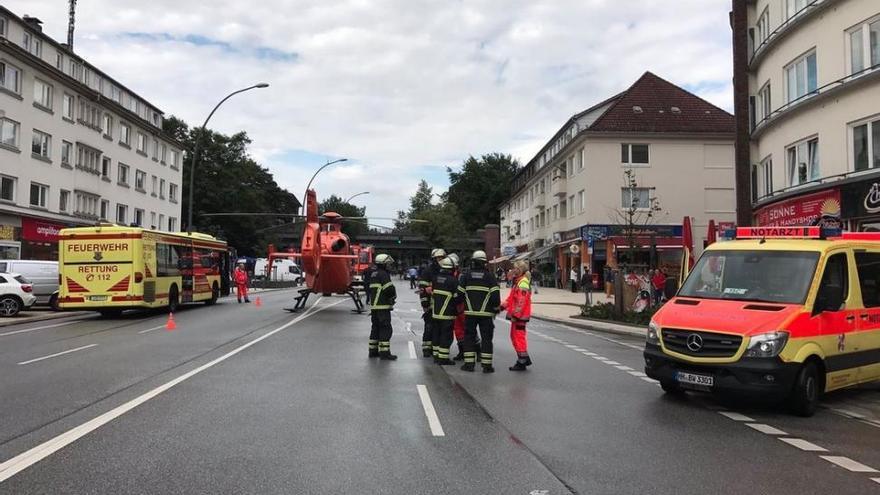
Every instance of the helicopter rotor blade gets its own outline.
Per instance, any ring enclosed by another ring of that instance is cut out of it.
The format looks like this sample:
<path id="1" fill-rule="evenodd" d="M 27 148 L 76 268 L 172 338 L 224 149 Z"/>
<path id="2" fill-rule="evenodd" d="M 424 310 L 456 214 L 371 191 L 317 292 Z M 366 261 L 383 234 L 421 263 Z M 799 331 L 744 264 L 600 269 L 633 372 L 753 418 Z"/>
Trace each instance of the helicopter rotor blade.
<path id="1" fill-rule="evenodd" d="M 208 213 L 202 214 L 199 216 L 212 217 L 239 216 L 268 216 L 277 217 L 300 218 L 305 218 L 305 216 L 296 214 L 275 213 L 253 212 L 224 212 L 220 213 Z"/>

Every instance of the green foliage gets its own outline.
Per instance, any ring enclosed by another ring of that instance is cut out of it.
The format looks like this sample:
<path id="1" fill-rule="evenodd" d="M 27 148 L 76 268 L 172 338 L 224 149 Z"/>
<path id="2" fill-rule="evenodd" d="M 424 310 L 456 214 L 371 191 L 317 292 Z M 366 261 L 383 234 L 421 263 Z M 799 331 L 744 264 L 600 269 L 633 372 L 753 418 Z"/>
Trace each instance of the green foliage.
<path id="1" fill-rule="evenodd" d="M 346 217 L 364 217 L 366 213 L 366 207 L 358 207 L 350 203 L 344 201 L 342 198 L 332 194 L 330 197 L 318 204 L 319 215 L 329 211 L 335 212 Z M 361 235 L 368 231 L 368 227 L 365 219 L 363 220 L 348 220 L 343 222 L 342 226 L 342 230 L 350 239 L 355 240 Z"/>
<path id="2" fill-rule="evenodd" d="M 583 306 L 581 316 L 593 319 L 607 320 L 624 323 L 640 325 L 648 325 L 652 317 L 661 306 L 657 306 L 646 308 L 642 313 L 638 313 L 627 311 L 621 315 L 615 314 L 614 303 L 601 303 L 590 306 Z"/>
<path id="3" fill-rule="evenodd" d="M 459 172 L 447 167 L 450 183 L 449 191 L 443 197 L 456 205 L 461 213 L 465 229 L 470 233 L 490 223 L 498 224 L 500 220 L 498 206 L 510 196 L 511 183 L 519 166 L 518 162 L 509 155 L 494 153 L 483 155 L 478 160 L 472 156 L 465 160 Z"/>
<path id="4" fill-rule="evenodd" d="M 247 154 L 247 148 L 251 141 L 244 131 L 228 136 L 208 130 L 201 136 L 200 157 L 195 171 L 193 221 L 193 230 L 210 234 L 224 239 L 242 255 L 255 256 L 265 253 L 268 243 L 272 242 L 276 231 L 269 228 L 280 223 L 281 219 L 269 217 L 206 217 L 201 215 L 207 213 L 233 212 L 296 213 L 300 203 L 294 195 L 279 187 L 268 170 L 262 167 Z M 164 120 L 163 129 L 184 145 L 182 197 L 182 225 L 185 221 L 188 209 L 189 177 L 192 170 L 192 156 L 195 139 L 200 132 L 198 128 L 190 129 L 185 122 L 175 117 Z"/>
<path id="5" fill-rule="evenodd" d="M 433 195 L 432 188 L 428 186 L 428 182 L 423 179 L 419 183 L 416 193 L 410 198 L 410 206 L 409 217 L 414 219 L 418 215 L 432 208 L 432 197 Z"/>
<path id="6" fill-rule="evenodd" d="M 424 236 L 431 247 L 442 247 L 448 251 L 464 249 L 470 246 L 467 241 L 467 232 L 464 227 L 458 207 L 454 203 L 448 202 L 443 202 L 415 214 L 411 214 L 409 218 L 423 220 L 425 222 L 410 222 L 410 230 Z"/>

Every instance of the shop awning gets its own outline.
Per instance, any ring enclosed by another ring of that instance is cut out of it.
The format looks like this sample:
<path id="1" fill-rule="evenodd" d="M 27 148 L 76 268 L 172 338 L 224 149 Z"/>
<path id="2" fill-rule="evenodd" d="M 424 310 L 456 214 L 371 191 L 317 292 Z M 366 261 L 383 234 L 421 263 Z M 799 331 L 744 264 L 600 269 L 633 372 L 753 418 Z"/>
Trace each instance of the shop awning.
<path id="1" fill-rule="evenodd" d="M 526 251 L 528 252 L 519 253 L 511 258 L 511 261 L 516 261 L 526 259 L 532 254 L 532 251 Z"/>
<path id="2" fill-rule="evenodd" d="M 531 260 L 545 259 L 545 258 L 549 259 L 553 258 L 552 254 L 554 249 L 558 245 L 553 244 L 551 245 L 542 247 L 535 250 L 531 256 Z"/>
<path id="3" fill-rule="evenodd" d="M 562 241 L 558 243 L 555 244 L 555 247 L 563 246 L 582 241 L 582 239 L 578 238 L 574 238 L 576 239 L 571 239 L 566 241 Z"/>
<path id="4" fill-rule="evenodd" d="M 510 256 L 500 256 L 502 257 L 498 257 L 494 258 L 487 263 L 492 264 L 500 263 L 506 261 L 507 261 L 512 257 Z"/>
<path id="5" fill-rule="evenodd" d="M 663 249 L 682 249 L 682 237 L 658 237 L 653 239 L 655 245 L 658 250 Z M 628 249 L 630 246 L 630 239 L 625 236 L 614 236 L 609 238 L 614 245 L 616 249 Z M 634 240 L 634 248 L 639 249 L 650 249 L 652 239 L 648 236 L 637 236 Z"/>

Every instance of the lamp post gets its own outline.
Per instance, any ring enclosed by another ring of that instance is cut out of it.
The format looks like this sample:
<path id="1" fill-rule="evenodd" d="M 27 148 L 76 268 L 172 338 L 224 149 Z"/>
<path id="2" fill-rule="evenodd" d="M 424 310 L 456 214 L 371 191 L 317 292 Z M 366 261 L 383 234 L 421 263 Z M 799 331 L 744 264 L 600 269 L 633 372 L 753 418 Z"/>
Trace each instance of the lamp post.
<path id="1" fill-rule="evenodd" d="M 205 132 L 207 124 L 213 115 L 222 104 L 234 95 L 254 89 L 270 87 L 268 83 L 259 83 L 252 86 L 235 91 L 226 96 L 215 106 L 206 119 L 195 138 L 194 149 L 190 172 L 188 198 L 187 232 L 192 233 L 192 225 L 194 179 L 196 166 L 198 162 L 199 157 L 201 137 Z"/>
<path id="2" fill-rule="evenodd" d="M 310 188 L 313 181 L 318 174 L 325 168 L 333 164 L 347 161 L 347 158 L 343 158 L 332 161 L 329 161 L 319 168 L 313 175 L 309 181 L 307 185 L 304 193 L 302 197 L 302 208 L 305 209 L 305 203 L 307 196 L 307 192 Z"/>
<path id="3" fill-rule="evenodd" d="M 352 199 L 361 195 L 365 195 L 370 193 L 369 191 L 365 191 L 353 195 L 344 201 L 346 203 L 350 203 Z"/>

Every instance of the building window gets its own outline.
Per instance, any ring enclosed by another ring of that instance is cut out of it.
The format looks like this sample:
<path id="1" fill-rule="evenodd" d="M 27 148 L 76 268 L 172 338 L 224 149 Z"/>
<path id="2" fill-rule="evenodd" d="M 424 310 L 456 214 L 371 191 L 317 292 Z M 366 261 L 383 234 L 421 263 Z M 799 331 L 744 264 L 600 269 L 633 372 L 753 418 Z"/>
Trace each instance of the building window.
<path id="1" fill-rule="evenodd" d="M 166 183 L 165 179 L 160 179 L 159 184 L 159 195 L 160 199 L 165 199 L 165 187 Z"/>
<path id="2" fill-rule="evenodd" d="M 580 213 L 583 213 L 585 210 L 585 190 L 582 190 L 578 192 L 578 208 Z"/>
<path id="3" fill-rule="evenodd" d="M 49 84 L 36 78 L 34 81 L 34 102 L 41 107 L 51 110 L 53 107 L 53 87 Z"/>
<path id="4" fill-rule="evenodd" d="M 159 143 L 158 139 L 154 138 L 153 141 L 153 159 L 157 161 L 158 161 L 159 157 Z"/>
<path id="5" fill-rule="evenodd" d="M 136 170 L 135 185 L 135 189 L 142 192 L 145 192 L 145 187 L 146 173 L 140 170 Z"/>
<path id="6" fill-rule="evenodd" d="M 179 163 L 179 159 L 180 155 L 179 151 L 175 150 L 171 150 L 171 166 L 175 168 L 178 168 L 180 164 Z"/>
<path id="7" fill-rule="evenodd" d="M 567 217 L 567 201 L 560 201 L 559 206 L 559 219 L 563 219 Z"/>
<path id="8" fill-rule="evenodd" d="M 853 144 L 853 156 L 854 170 L 858 171 L 867 169 L 880 167 L 880 120 L 876 120 L 852 127 Z"/>
<path id="9" fill-rule="evenodd" d="M 49 186 L 44 185 L 32 182 L 30 188 L 30 205 L 45 208 L 47 207 L 47 199 L 49 190 Z"/>
<path id="10" fill-rule="evenodd" d="M 61 190 L 59 197 L 59 212 L 68 213 L 68 206 L 70 194 L 70 191 L 65 190 Z"/>
<path id="11" fill-rule="evenodd" d="M 768 157 L 759 164 L 754 165 L 752 171 L 752 201 L 755 202 L 769 195 L 773 192 L 772 177 L 772 157 Z"/>
<path id="12" fill-rule="evenodd" d="M 169 217 L 168 222 L 168 231 L 172 232 L 176 232 L 177 230 L 177 219 L 173 217 Z"/>
<path id="13" fill-rule="evenodd" d="M 177 184 L 169 183 L 169 200 L 173 202 L 177 202 L 177 194 L 178 188 Z"/>
<path id="14" fill-rule="evenodd" d="M 650 206 L 650 188 L 639 188 L 641 187 L 630 188 L 626 187 L 621 189 L 621 199 L 622 197 L 621 207 L 624 209 L 636 208 L 637 209 L 648 209 Z"/>
<path id="15" fill-rule="evenodd" d="M 770 26 L 769 7 L 766 7 L 756 22 L 753 32 L 754 41 L 753 42 L 753 51 L 759 47 L 769 36 L 771 31 Z"/>
<path id="16" fill-rule="evenodd" d="M 129 170 L 129 166 L 119 163 L 118 166 L 118 183 L 124 185 L 128 185 L 129 181 L 129 175 L 128 177 Z"/>
<path id="17" fill-rule="evenodd" d="M 80 97 L 79 114 L 79 122 L 96 130 L 101 130 L 101 120 L 102 112 L 98 107 L 88 102 L 84 99 Z"/>
<path id="18" fill-rule="evenodd" d="M 815 92 L 817 88 L 817 61 L 815 51 L 811 51 L 786 67 L 785 72 L 788 102 L 794 101 L 808 94 Z"/>
<path id="19" fill-rule="evenodd" d="M 137 134 L 137 151 L 145 155 L 147 151 L 147 136 L 139 131 Z"/>
<path id="20" fill-rule="evenodd" d="M 858 73 L 868 68 L 871 68 L 880 64 L 880 19 L 874 18 L 854 28 L 848 32 L 850 57 L 849 56 L 850 68 L 850 74 Z"/>
<path id="21" fill-rule="evenodd" d="M 98 218 L 98 210 L 100 201 L 99 197 L 89 193 L 81 192 L 76 192 L 76 199 L 75 214 L 91 218 Z"/>
<path id="22" fill-rule="evenodd" d="M 0 87 L 17 94 L 20 94 L 21 70 L 5 61 L 0 61 Z"/>
<path id="23" fill-rule="evenodd" d="M 71 159 L 73 147 L 72 143 L 66 141 L 62 141 L 61 152 L 61 163 L 65 165 L 71 165 Z"/>
<path id="24" fill-rule="evenodd" d="M 0 37 L 7 37 L 7 29 L 8 21 L 5 17 L 0 17 Z"/>
<path id="25" fill-rule="evenodd" d="M 17 122 L 4 118 L 0 120 L 0 143 L 8 147 L 18 148 L 18 135 L 19 125 Z"/>
<path id="26" fill-rule="evenodd" d="M 159 158 L 161 164 L 166 164 L 167 151 L 167 147 L 166 144 L 162 143 L 160 147 L 160 151 Z"/>
<path id="27" fill-rule="evenodd" d="M 134 211 L 134 216 L 133 223 L 138 226 L 141 227 L 143 226 L 144 216 L 144 211 L 145 210 L 136 208 Z"/>
<path id="28" fill-rule="evenodd" d="M 66 93 L 63 96 L 63 100 L 62 117 L 72 122 L 74 119 L 74 96 Z"/>
<path id="29" fill-rule="evenodd" d="M 111 158 L 106 156 L 102 157 L 101 174 L 102 178 L 110 179 L 111 163 Z"/>
<path id="30" fill-rule="evenodd" d="M 41 57 L 42 51 L 42 41 L 38 37 L 31 33 L 25 30 L 23 37 L 23 48 L 28 52 L 37 57 Z"/>
<path id="31" fill-rule="evenodd" d="M 76 168 L 84 170 L 96 175 L 100 175 L 99 162 L 100 164 L 101 151 L 95 149 L 79 143 L 77 145 L 77 159 Z"/>
<path id="32" fill-rule="evenodd" d="M 120 123 L 120 143 L 130 147 L 131 143 L 131 126 L 125 123 Z"/>
<path id="33" fill-rule="evenodd" d="M 165 223 L 165 215 L 160 213 L 158 216 L 158 220 L 157 227 L 160 231 Z"/>
<path id="34" fill-rule="evenodd" d="M 82 77 L 82 67 L 79 63 L 70 58 L 68 66 L 68 75 L 73 78 L 79 81 Z"/>
<path id="35" fill-rule="evenodd" d="M 580 148 L 580 149 L 577 153 L 577 162 L 578 170 L 579 172 L 584 170 L 585 164 L 585 148 Z"/>
<path id="36" fill-rule="evenodd" d="M 151 181 L 151 195 L 155 197 L 156 195 L 157 197 L 158 180 L 157 176 L 153 175 L 152 174 Z"/>
<path id="37" fill-rule="evenodd" d="M 51 159 L 51 136 L 35 129 L 33 132 L 32 145 L 32 154 L 47 159 Z"/>
<path id="38" fill-rule="evenodd" d="M 787 0 L 786 17 L 788 19 L 790 19 L 796 15 L 808 5 L 808 4 L 813 3 L 813 0 Z"/>
<path id="39" fill-rule="evenodd" d="M 103 118 L 103 122 L 102 129 L 105 136 L 110 137 L 113 135 L 113 116 L 109 113 L 104 113 Z"/>
<path id="40" fill-rule="evenodd" d="M 56 67 L 59 71 L 63 71 L 63 68 L 64 58 L 63 54 L 59 51 L 60 52 L 56 52 Z"/>
<path id="41" fill-rule="evenodd" d="M 155 229 L 157 228 L 156 219 L 156 213 L 151 211 L 150 216 L 150 229 Z"/>
<path id="42" fill-rule="evenodd" d="M 105 220 L 108 218 L 109 208 L 109 200 L 101 200 L 100 207 L 100 219 Z"/>
<path id="43" fill-rule="evenodd" d="M 787 168 L 790 186 L 798 185 L 807 182 L 818 179 L 820 175 L 818 143 L 818 138 L 813 138 L 796 144 L 786 149 L 786 154 Z"/>
<path id="44" fill-rule="evenodd" d="M 114 85 L 110 85 L 110 98 L 118 103 L 121 103 L 121 92 L 119 88 Z"/>
<path id="45" fill-rule="evenodd" d="M 772 112 L 771 95 L 771 88 L 769 80 L 758 92 L 757 101 L 757 112 L 758 116 L 757 121 L 759 122 L 768 119 Z"/>
<path id="46" fill-rule="evenodd" d="M 128 206 L 123 204 L 117 204 L 116 213 L 116 223 L 123 225 L 125 225 L 127 221 L 127 216 Z"/>
<path id="47" fill-rule="evenodd" d="M 15 189 L 16 179 L 8 176 L 0 176 L 0 200 L 12 202 L 16 201 L 15 200 Z"/>
<path id="48" fill-rule="evenodd" d="M 623 164 L 649 164 L 649 146 L 646 144 L 621 144 L 621 158 Z"/>
<path id="49" fill-rule="evenodd" d="M 571 195 L 568 200 L 569 216 L 570 217 L 574 217 L 575 213 L 576 213 L 575 202 L 575 195 Z"/>

